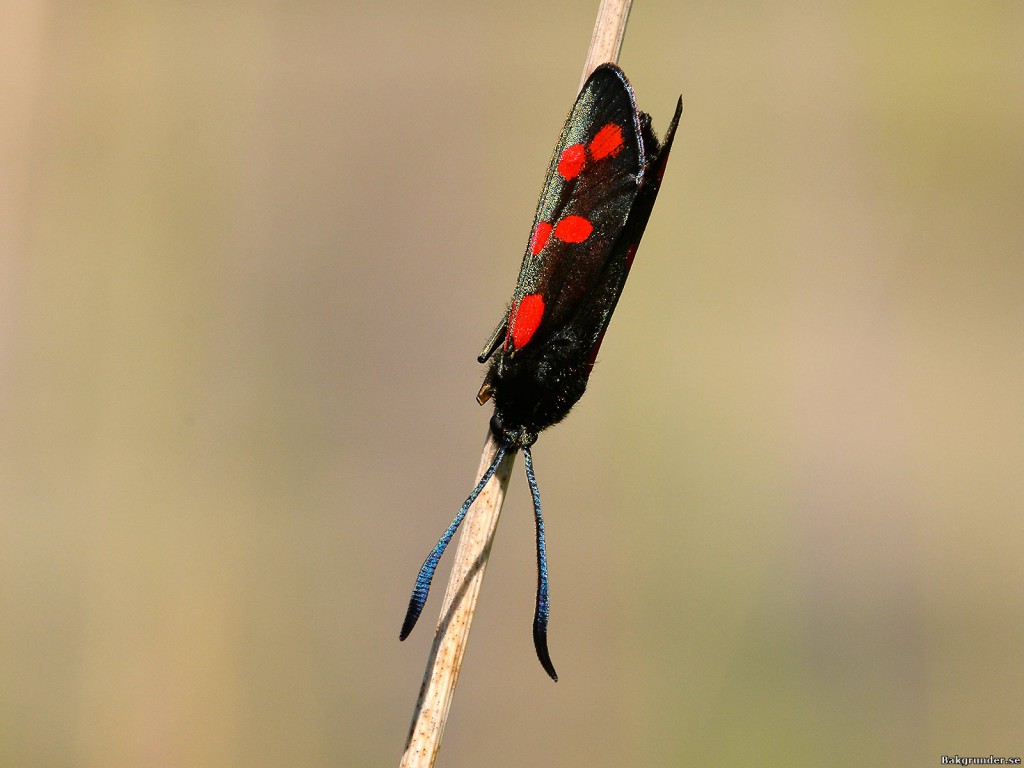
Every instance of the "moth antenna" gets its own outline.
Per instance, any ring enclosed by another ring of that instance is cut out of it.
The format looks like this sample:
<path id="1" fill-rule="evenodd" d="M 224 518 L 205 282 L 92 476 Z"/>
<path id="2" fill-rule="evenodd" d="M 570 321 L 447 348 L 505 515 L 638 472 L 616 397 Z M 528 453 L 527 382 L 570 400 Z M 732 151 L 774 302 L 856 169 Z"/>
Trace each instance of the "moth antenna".
<path id="1" fill-rule="evenodd" d="M 495 472 L 504 455 L 506 447 L 503 443 L 498 448 L 493 461 L 424 562 L 417 577 L 400 634 L 400 640 L 406 639 L 416 624 L 426 601 L 437 565 L 445 550 L 472 505 Z"/>
<path id="2" fill-rule="evenodd" d="M 532 456 L 529 447 L 523 447 L 523 452 L 527 477 L 533 501 L 536 525 L 537 547 L 538 581 L 533 629 L 534 644 L 538 658 L 543 668 L 552 679 L 557 682 L 558 677 L 550 657 L 547 642 L 547 628 L 549 612 L 549 598 L 548 575 L 544 526 L 541 510 L 540 496 L 533 468 Z"/>

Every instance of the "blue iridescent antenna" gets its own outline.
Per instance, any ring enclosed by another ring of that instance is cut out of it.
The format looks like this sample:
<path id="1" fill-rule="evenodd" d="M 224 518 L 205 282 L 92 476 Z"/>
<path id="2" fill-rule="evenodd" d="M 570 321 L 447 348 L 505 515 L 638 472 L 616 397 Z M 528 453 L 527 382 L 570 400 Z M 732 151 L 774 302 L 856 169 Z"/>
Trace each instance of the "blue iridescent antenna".
<path id="1" fill-rule="evenodd" d="M 539 491 L 534 473 L 531 453 L 529 447 L 523 447 L 523 452 L 527 477 L 533 501 L 536 525 L 537 547 L 538 581 L 533 629 L 533 635 L 536 652 L 541 665 L 553 680 L 557 682 L 558 678 L 549 654 L 547 643 L 547 628 L 549 611 L 548 574 L 544 528 Z"/>
<path id="2" fill-rule="evenodd" d="M 506 448 L 505 444 L 500 444 L 491 464 L 422 565 L 415 583 L 405 619 L 400 634 L 400 640 L 406 639 L 416 624 L 426 601 L 437 565 L 447 546 L 465 517 L 468 511 L 496 470 L 504 456 Z M 539 497 L 535 496 L 536 504 L 539 504 Z"/>

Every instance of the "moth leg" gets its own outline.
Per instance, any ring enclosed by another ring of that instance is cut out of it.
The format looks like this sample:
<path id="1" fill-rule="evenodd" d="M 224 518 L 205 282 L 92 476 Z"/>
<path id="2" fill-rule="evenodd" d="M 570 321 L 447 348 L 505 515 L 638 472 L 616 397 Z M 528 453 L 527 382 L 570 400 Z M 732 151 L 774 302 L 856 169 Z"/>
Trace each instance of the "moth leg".
<path id="1" fill-rule="evenodd" d="M 477 358 L 479 363 L 485 363 L 501 345 L 507 332 L 508 322 L 507 316 L 502 320 L 487 341 L 481 353 Z"/>
<path id="2" fill-rule="evenodd" d="M 493 389 L 489 374 L 485 379 L 476 397 L 476 399 L 479 405 L 484 405 L 490 400 L 493 394 Z"/>

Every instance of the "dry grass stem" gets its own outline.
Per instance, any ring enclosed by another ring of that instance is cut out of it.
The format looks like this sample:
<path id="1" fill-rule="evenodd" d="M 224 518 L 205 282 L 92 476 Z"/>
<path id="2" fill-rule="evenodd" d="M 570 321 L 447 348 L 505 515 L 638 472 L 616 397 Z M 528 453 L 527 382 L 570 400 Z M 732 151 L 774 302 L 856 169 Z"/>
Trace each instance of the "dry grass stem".
<path id="1" fill-rule="evenodd" d="M 597 66 L 606 62 L 617 63 L 621 46 L 625 33 L 632 0 L 601 0 L 590 46 L 583 70 L 579 87 L 580 89 Z"/>
<path id="2" fill-rule="evenodd" d="M 489 554 L 515 455 L 515 451 L 508 451 L 495 473 L 469 511 L 463 523 L 454 562 L 426 672 L 420 691 L 405 752 L 400 764 L 401 768 L 432 768 L 436 760 L 459 674 Z M 605 62 L 617 62 L 632 0 L 602 0 L 580 86 L 597 66 Z M 489 431 L 477 475 L 477 482 L 482 477 L 495 456 L 498 446 L 495 438 Z"/>
<path id="3" fill-rule="evenodd" d="M 467 515 L 462 526 L 452 569 L 427 667 L 427 673 L 422 683 L 407 747 L 401 763 L 402 768 L 423 767 L 434 765 L 453 698 L 494 534 L 516 452 L 509 451 Z M 493 460 L 498 447 L 496 438 L 489 432 L 477 476 L 478 482 Z"/>

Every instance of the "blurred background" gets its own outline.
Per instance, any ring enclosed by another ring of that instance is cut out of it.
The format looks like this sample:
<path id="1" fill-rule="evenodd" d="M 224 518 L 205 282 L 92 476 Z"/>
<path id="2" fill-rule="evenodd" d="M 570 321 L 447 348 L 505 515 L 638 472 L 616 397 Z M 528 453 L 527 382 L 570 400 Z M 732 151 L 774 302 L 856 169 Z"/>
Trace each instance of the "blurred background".
<path id="1" fill-rule="evenodd" d="M 483 372 L 474 359 L 511 294 L 548 158 L 573 99 L 598 2 L 67 3 L 22 1 L 0 9 L 0 766 L 279 766 L 398 765 L 441 600 L 437 589 L 416 632 L 402 645 L 396 639 L 417 567 L 471 488 L 490 413 L 473 402 Z M 620 60 L 660 135 L 681 92 L 685 109 L 666 181 L 587 394 L 568 421 L 544 434 L 533 452 L 547 517 L 552 585 L 551 651 L 561 679 L 551 684 L 535 659 L 530 632 L 535 583 L 532 517 L 521 461 L 517 463 L 439 764 L 645 766 L 714 758 L 790 765 L 939 764 L 942 755 L 1021 755 L 1024 618 L 1024 3 L 698 3 L 637 1 Z"/>

